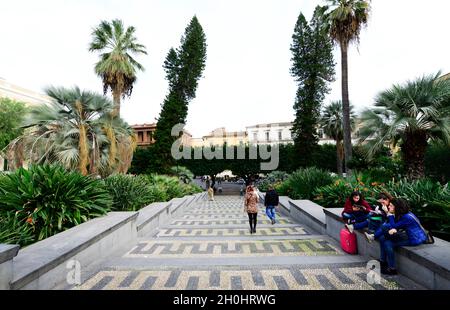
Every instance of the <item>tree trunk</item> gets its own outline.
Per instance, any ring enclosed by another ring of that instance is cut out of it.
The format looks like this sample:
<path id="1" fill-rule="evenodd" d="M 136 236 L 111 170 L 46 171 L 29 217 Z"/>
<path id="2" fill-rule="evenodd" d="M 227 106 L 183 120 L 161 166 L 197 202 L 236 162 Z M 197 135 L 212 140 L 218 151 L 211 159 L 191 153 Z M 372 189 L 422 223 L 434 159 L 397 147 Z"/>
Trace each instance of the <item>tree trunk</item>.
<path id="1" fill-rule="evenodd" d="M 87 167 L 89 161 L 88 150 L 87 138 L 86 133 L 86 129 L 84 125 L 80 125 L 79 128 L 79 170 L 82 175 L 86 175 L 88 174 Z"/>
<path id="2" fill-rule="evenodd" d="M 348 167 L 348 164 L 352 157 L 351 131 L 350 116 L 350 106 L 348 88 L 348 56 L 347 54 L 348 50 L 348 46 L 347 42 L 341 42 L 341 57 L 342 79 L 342 93 L 343 115 L 343 121 L 344 147 L 346 175 L 347 177 L 351 176 L 351 171 Z"/>
<path id="3" fill-rule="evenodd" d="M 120 97 L 121 93 L 119 87 L 117 87 L 112 91 L 113 97 L 114 109 L 112 114 L 113 118 L 118 117 L 120 117 Z"/>
<path id="4" fill-rule="evenodd" d="M 341 140 L 337 140 L 336 142 L 337 160 L 337 172 L 339 176 L 342 176 L 343 174 L 342 164 L 343 162 L 343 149 L 342 145 Z"/>
<path id="5" fill-rule="evenodd" d="M 408 133 L 404 142 L 401 147 L 406 170 L 406 175 L 409 180 L 417 180 L 425 177 L 425 154 L 427 145 L 427 135 L 423 132 L 415 132 L 413 133 Z"/>

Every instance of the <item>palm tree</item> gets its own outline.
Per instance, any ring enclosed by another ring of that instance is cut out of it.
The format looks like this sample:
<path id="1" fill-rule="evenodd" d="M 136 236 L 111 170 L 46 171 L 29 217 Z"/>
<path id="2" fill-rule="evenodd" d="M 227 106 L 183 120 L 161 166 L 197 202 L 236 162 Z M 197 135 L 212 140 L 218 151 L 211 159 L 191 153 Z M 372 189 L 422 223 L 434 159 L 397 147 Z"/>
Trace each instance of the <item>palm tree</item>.
<path id="1" fill-rule="evenodd" d="M 326 135 L 332 138 L 336 141 L 337 161 L 337 171 L 339 175 L 342 175 L 342 165 L 344 157 L 344 152 L 342 143 L 343 139 L 343 124 L 342 101 L 334 101 L 327 105 L 324 109 L 320 120 L 320 124 Z M 354 128 L 355 122 L 355 116 L 353 112 L 353 108 L 350 104 L 350 120 L 352 129 Z"/>
<path id="2" fill-rule="evenodd" d="M 351 42 L 359 43 L 359 39 L 361 28 L 367 24 L 370 8 L 369 1 L 359 0 L 325 0 L 331 5 L 321 7 L 321 14 L 332 40 L 340 46 L 341 54 L 342 85 L 343 119 L 344 137 L 343 135 L 345 158 L 345 163 L 347 175 L 351 175 L 351 171 L 348 167 L 348 164 L 352 157 L 351 132 L 350 119 L 350 105 L 348 89 L 348 48 Z"/>
<path id="3" fill-rule="evenodd" d="M 130 155 L 135 149 L 135 138 L 132 129 L 120 119 L 111 116 L 114 106 L 112 102 L 103 96 L 87 91 L 82 91 L 77 87 L 71 89 L 51 87 L 46 90 L 47 95 L 55 99 L 51 104 L 33 107 L 23 124 L 23 128 L 28 128 L 23 135 L 11 142 L 9 146 L 9 154 L 22 160 L 16 161 L 20 164 L 23 160 L 27 160 L 31 163 L 58 163 L 71 170 L 78 170 L 82 175 L 93 174 L 109 174 L 113 172 L 123 172 L 124 166 L 131 163 Z"/>
<path id="4" fill-rule="evenodd" d="M 111 22 L 103 21 L 93 30 L 92 35 L 93 39 L 89 47 L 89 51 L 96 51 L 100 52 L 100 59 L 95 66 L 95 72 L 102 78 L 104 94 L 106 94 L 109 88 L 111 89 L 115 108 L 113 112 L 113 116 L 120 116 L 120 97 L 130 96 L 132 92 L 134 82 L 136 81 L 136 70 L 144 71 L 143 66 L 134 59 L 130 54 L 147 54 L 145 46 L 136 42 L 138 38 L 134 37 L 135 29 L 132 25 L 125 30 L 122 20 L 115 19 Z"/>
<path id="5" fill-rule="evenodd" d="M 403 85 L 395 85 L 391 88 L 378 94 L 375 100 L 375 108 L 369 109 L 362 113 L 360 135 L 361 141 L 368 141 L 368 155 L 371 156 L 385 144 L 389 142 L 394 146 L 400 145 L 406 170 L 407 176 L 411 180 L 423 178 L 425 174 L 424 163 L 424 157 L 429 140 L 444 141 L 447 145 L 450 144 L 450 80 L 439 79 L 440 72 L 436 75 L 424 76 L 413 81 L 409 81 Z"/>

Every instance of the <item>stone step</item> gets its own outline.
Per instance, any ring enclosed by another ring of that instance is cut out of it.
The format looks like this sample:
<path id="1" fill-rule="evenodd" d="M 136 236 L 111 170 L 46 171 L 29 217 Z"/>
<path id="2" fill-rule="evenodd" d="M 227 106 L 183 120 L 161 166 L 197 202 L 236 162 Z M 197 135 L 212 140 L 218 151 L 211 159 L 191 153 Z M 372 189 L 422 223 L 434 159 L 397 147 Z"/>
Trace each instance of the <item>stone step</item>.
<path id="1" fill-rule="evenodd" d="M 178 290 L 216 289 L 227 290 L 300 290 L 315 290 L 334 289 L 357 290 L 396 290 L 405 288 L 402 277 L 396 277 L 395 280 L 388 277 L 381 277 L 371 284 L 367 281 L 367 270 L 364 263 L 354 262 L 321 265 L 317 264 L 293 264 L 289 266 L 283 265 L 261 266 L 224 266 L 220 268 L 213 266 L 205 266 L 201 267 L 193 266 L 155 268 L 123 267 L 105 268 L 87 277 L 82 285 L 76 288 L 81 290 L 90 289 L 96 290 L 103 289 L 145 289 Z"/>
<path id="2" fill-rule="evenodd" d="M 246 257 L 250 256 L 255 257 L 280 256 L 298 256 L 303 255 L 307 256 L 328 255 L 343 255 L 344 253 L 332 242 L 326 238 L 319 238 L 317 239 L 286 239 L 278 240 L 274 239 L 244 240 L 178 240 L 156 239 L 141 241 L 127 253 L 123 256 L 130 258 L 170 258 L 189 257 L 193 258 L 232 257 Z"/>
<path id="3" fill-rule="evenodd" d="M 231 228 L 229 227 L 221 228 L 162 228 L 153 236 L 157 238 L 166 237 L 226 237 L 247 236 L 251 237 L 264 236 L 286 236 L 286 237 L 294 235 L 309 235 L 309 232 L 301 226 L 286 227 L 280 226 L 272 226 L 270 227 L 258 227 L 256 233 L 250 234 L 248 227 Z"/>

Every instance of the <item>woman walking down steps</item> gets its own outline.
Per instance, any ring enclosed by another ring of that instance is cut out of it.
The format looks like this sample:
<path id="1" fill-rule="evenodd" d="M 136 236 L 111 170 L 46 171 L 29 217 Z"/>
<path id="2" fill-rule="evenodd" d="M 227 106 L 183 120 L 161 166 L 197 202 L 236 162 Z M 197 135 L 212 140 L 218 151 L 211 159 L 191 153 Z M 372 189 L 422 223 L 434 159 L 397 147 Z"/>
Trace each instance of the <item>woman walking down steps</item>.
<path id="1" fill-rule="evenodd" d="M 251 235 L 252 233 L 256 233 L 257 217 L 258 209 L 257 205 L 259 201 L 259 198 L 252 185 L 249 185 L 246 190 L 246 193 L 244 201 L 244 211 L 247 212 L 249 219 L 250 231 Z"/>

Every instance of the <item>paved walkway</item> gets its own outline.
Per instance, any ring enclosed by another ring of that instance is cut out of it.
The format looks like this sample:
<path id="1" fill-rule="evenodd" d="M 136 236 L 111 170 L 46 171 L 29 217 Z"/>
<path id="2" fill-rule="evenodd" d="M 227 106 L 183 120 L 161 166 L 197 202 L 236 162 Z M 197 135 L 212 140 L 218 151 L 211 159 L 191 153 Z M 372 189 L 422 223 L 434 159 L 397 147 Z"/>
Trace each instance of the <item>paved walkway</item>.
<path id="1" fill-rule="evenodd" d="M 256 290 L 279 289 L 401 289 L 414 289 L 421 288 L 402 276 L 382 278 L 380 284 L 371 285 L 367 281 L 366 261 L 361 256 L 345 254 L 334 240 L 325 235 L 318 235 L 308 228 L 298 224 L 285 217 L 279 217 L 276 224 L 272 225 L 263 213 L 264 209 L 261 205 L 258 219 L 257 234 L 249 234 L 247 215 L 243 211 L 243 202 L 239 196 L 218 196 L 214 202 L 202 201 L 190 206 L 179 218 L 174 218 L 169 225 L 160 228 L 154 235 L 139 239 L 138 243 L 120 257 L 114 257 L 83 273 L 83 282 L 79 289 L 170 289 L 174 290 L 195 289 L 245 289 Z"/>

